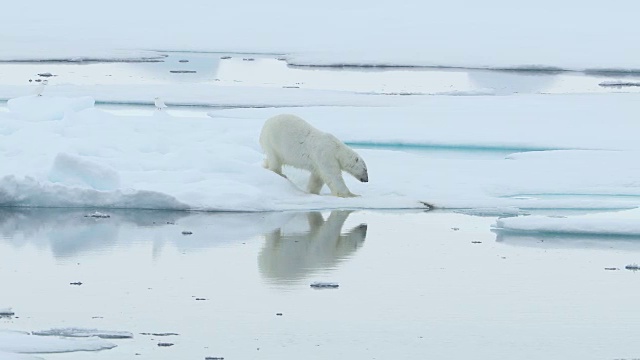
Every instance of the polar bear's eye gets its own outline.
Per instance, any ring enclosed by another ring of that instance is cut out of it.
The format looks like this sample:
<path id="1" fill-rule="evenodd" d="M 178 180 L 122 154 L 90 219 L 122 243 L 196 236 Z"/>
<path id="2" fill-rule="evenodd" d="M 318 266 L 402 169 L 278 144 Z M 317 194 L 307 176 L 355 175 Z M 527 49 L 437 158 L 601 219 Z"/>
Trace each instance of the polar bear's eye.
<path id="1" fill-rule="evenodd" d="M 359 162 L 359 158 L 356 158 L 355 162 L 357 162 L 355 163 Z"/>

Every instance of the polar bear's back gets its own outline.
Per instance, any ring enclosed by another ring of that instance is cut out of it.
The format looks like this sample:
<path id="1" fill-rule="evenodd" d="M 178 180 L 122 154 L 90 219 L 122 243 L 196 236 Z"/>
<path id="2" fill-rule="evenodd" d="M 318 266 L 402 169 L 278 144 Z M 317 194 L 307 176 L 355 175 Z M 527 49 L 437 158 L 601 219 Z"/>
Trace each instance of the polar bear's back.
<path id="1" fill-rule="evenodd" d="M 312 170 L 312 166 L 309 157 L 315 151 L 309 147 L 318 146 L 318 138 L 322 138 L 328 135 L 317 129 L 301 118 L 297 116 L 289 114 L 280 114 L 272 117 L 266 120 L 263 126 L 260 136 L 260 142 L 261 146 L 266 153 L 277 157 L 280 163 L 285 164 L 304 169 Z"/>
<path id="2" fill-rule="evenodd" d="M 296 131 L 300 131 L 305 133 L 309 131 L 309 130 L 319 132 L 320 131 L 298 116 L 291 114 L 281 114 L 270 117 L 266 120 L 263 126 L 261 137 L 265 134 L 265 131 L 274 135 L 277 134 L 287 134 L 288 137 L 293 136 Z"/>

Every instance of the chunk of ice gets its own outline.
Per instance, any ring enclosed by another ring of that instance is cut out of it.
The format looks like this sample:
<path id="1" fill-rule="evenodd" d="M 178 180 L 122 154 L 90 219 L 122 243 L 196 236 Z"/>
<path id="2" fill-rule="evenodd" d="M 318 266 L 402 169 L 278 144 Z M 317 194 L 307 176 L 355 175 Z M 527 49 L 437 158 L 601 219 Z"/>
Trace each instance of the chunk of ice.
<path id="1" fill-rule="evenodd" d="M 79 351 L 95 351 L 114 348 L 116 345 L 98 337 L 76 338 L 38 336 L 22 332 L 10 331 L 0 331 L 0 352 L 4 351 L 12 353 L 59 353 Z"/>
<path id="2" fill-rule="evenodd" d="M 313 282 L 315 283 L 311 283 L 310 286 L 311 287 L 315 289 L 334 289 L 339 287 L 339 285 L 338 283 L 328 282 Z"/>
<path id="3" fill-rule="evenodd" d="M 77 328 L 72 328 L 56 328 L 48 330 L 40 331 L 36 331 L 32 332 L 33 335 L 44 336 L 53 336 L 76 337 L 89 337 L 96 336 L 100 338 L 107 339 L 118 339 L 133 338 L 133 334 L 129 332 L 121 331 L 108 331 L 95 329 Z"/>
<path id="4" fill-rule="evenodd" d="M 98 218 L 110 218 L 110 215 L 108 214 L 103 213 L 96 211 L 95 212 L 85 215 L 85 217 Z"/>
<path id="5" fill-rule="evenodd" d="M 0 316 L 12 316 L 16 314 L 12 311 L 12 308 L 0 308 Z"/>

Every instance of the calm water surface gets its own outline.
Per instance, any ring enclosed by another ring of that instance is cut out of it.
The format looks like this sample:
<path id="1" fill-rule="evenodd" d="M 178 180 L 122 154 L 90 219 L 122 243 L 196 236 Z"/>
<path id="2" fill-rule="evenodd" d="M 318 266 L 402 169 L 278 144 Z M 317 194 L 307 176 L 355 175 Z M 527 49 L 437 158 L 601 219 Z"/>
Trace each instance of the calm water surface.
<path id="1" fill-rule="evenodd" d="M 116 340 L 118 348 L 95 353 L 45 354 L 44 359 L 202 359 L 206 356 L 219 356 L 228 359 L 428 359 L 611 359 L 640 357 L 640 347 L 636 335 L 640 330 L 640 314 L 637 310 L 640 274 L 623 269 L 626 264 L 640 261 L 640 238 L 539 237 L 495 234 L 490 229 L 496 218 L 441 212 L 352 212 L 346 211 L 297 213 L 217 214 L 152 211 L 111 211 L 108 219 L 85 218 L 89 210 L 5 210 L 0 212 L 0 307 L 13 306 L 16 317 L 0 320 L 0 328 L 30 331 L 72 326 L 134 332 L 133 340 Z M 335 281 L 341 286 L 334 290 L 314 290 L 308 285 L 315 281 Z M 146 336 L 142 332 L 174 332 L 180 335 L 166 337 Z M 157 347 L 158 342 L 175 343 L 173 347 Z M 81 287 L 68 284 L 81 280 Z"/>
<path id="2" fill-rule="evenodd" d="M 636 307 L 640 291 L 640 273 L 624 270 L 625 264 L 640 263 L 640 238 L 554 237 L 493 233 L 490 228 L 497 218 L 446 212 L 347 212 L 224 214 L 153 211 L 109 211 L 110 219 L 85 218 L 91 210 L 0 210 L 0 307 L 13 307 L 16 317 L 0 319 L 0 329 L 31 331 L 60 327 L 81 327 L 134 332 L 134 339 L 114 341 L 119 347 L 103 352 L 40 355 L 46 359 L 203 359 L 207 356 L 229 359 L 605 359 L 640 359 L 640 313 Z M 208 83 L 212 85 L 308 88 L 373 93 L 431 93 L 472 92 L 490 88 L 497 94 L 640 91 L 636 88 L 617 89 L 600 87 L 598 83 L 618 79 L 573 73 L 527 73 L 453 69 L 399 69 L 375 70 L 292 68 L 272 57 L 245 55 L 170 53 L 163 63 L 56 64 L 0 64 L 0 85 L 21 85 L 38 78 L 37 73 L 51 72 L 51 84 L 147 84 Z M 488 159 L 505 157 L 504 150 L 480 152 L 451 149 L 421 149 L 426 157 Z M 152 107 L 97 104 L 110 112 L 149 115 Z M 206 116 L 207 107 L 171 109 L 175 116 Z M 336 290 L 314 290 L 308 285 L 315 281 L 338 282 Z M 165 332 L 179 333 L 165 338 L 140 334 Z M 174 343 L 172 347 L 157 347 L 159 342 Z"/>

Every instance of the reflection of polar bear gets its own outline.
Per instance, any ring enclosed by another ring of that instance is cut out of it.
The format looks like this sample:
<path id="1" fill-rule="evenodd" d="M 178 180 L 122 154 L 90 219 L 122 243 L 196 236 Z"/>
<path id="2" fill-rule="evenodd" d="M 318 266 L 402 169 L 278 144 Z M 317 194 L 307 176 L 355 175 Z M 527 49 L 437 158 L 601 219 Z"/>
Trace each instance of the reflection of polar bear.
<path id="1" fill-rule="evenodd" d="M 320 212 L 312 212 L 304 214 L 305 218 L 296 217 L 289 223 L 279 229 L 265 234 L 265 245 L 258 257 L 259 268 L 262 275 L 266 278 L 284 283 L 294 280 L 302 279 L 318 271 L 336 268 L 338 264 L 347 259 L 352 257 L 365 241 L 367 233 L 367 224 L 361 224 L 343 233 L 342 229 L 351 211 L 335 210 L 330 213 L 326 221 Z M 309 229 L 300 230 L 301 220 L 306 219 Z M 286 229 L 292 227 L 297 230 Z"/>
<path id="2" fill-rule="evenodd" d="M 318 194 L 325 183 L 328 186 L 333 196 L 348 197 L 354 196 L 346 186 L 342 177 L 342 171 L 346 171 L 362 182 L 368 182 L 368 174 L 365 162 L 358 154 L 334 136 L 316 129 L 302 119 L 294 115 L 282 114 L 270 118 L 265 122 L 260 137 L 260 143 L 266 155 L 264 166 L 282 176 L 282 165 L 288 165 L 310 171 L 311 175 L 308 186 L 308 192 Z"/>

